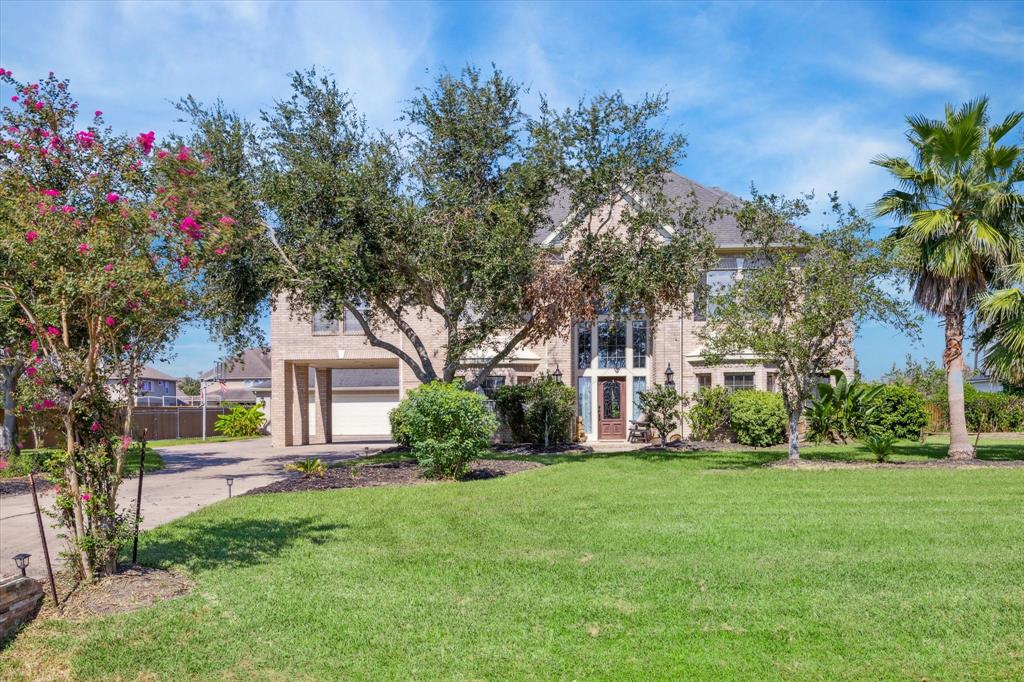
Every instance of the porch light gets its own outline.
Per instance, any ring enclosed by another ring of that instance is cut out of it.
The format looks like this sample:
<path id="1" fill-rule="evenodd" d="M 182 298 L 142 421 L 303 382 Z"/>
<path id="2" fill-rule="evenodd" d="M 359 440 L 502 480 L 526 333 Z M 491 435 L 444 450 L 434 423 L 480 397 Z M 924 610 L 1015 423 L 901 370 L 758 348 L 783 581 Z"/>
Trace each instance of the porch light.
<path id="1" fill-rule="evenodd" d="M 556 362 L 556 368 L 552 375 L 555 380 L 560 383 L 562 382 L 562 373 L 559 368 L 558 364 Z"/>
<path id="2" fill-rule="evenodd" d="M 29 564 L 30 557 L 31 555 L 27 553 L 20 553 L 12 557 L 18 569 L 20 569 L 22 577 L 26 577 L 26 569 Z"/>
<path id="3" fill-rule="evenodd" d="M 674 372 L 671 367 L 670 362 L 665 372 L 665 384 L 667 387 L 674 388 L 675 384 L 674 379 Z"/>

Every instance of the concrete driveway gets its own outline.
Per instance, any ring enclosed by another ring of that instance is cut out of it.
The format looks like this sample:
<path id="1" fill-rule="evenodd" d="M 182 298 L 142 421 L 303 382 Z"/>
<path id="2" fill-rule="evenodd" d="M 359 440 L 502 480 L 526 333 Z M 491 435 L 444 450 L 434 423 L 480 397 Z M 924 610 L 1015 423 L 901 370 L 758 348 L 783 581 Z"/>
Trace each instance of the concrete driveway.
<path id="1" fill-rule="evenodd" d="M 142 529 L 149 529 L 228 497 L 226 477 L 233 476 L 232 495 L 238 495 L 282 477 L 284 464 L 309 455 L 333 462 L 375 453 L 392 445 L 388 436 L 352 438 L 332 444 L 274 448 L 268 438 L 243 441 L 184 445 L 158 448 L 165 462 L 165 469 L 145 474 L 143 484 L 142 507 Z M 30 493 L 0 495 L 0 576 L 14 575 L 17 571 L 11 558 L 17 553 L 26 552 L 32 554 L 28 573 L 36 577 L 45 577 L 44 560 Z M 56 569 L 58 552 L 64 548 L 44 511 L 53 507 L 54 495 L 48 491 L 40 496 L 50 553 Z M 134 511 L 138 479 L 124 480 L 118 495 L 119 503 L 124 509 Z"/>

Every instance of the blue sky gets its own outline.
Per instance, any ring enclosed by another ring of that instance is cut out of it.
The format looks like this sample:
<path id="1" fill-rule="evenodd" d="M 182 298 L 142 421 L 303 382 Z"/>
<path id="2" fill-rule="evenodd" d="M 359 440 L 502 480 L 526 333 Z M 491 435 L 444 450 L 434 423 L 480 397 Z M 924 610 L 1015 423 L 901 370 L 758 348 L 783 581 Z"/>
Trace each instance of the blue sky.
<path id="1" fill-rule="evenodd" d="M 44 76 L 49 69 L 69 78 L 85 112 L 100 108 L 113 126 L 132 132 L 153 129 L 162 134 L 176 127 L 172 102 L 187 93 L 207 101 L 217 98 L 250 117 L 287 94 L 287 72 L 316 65 L 331 71 L 375 127 L 392 128 L 405 98 L 443 69 L 492 63 L 558 104 L 568 104 L 585 95 L 616 88 L 631 96 L 659 90 L 669 95 L 670 125 L 689 137 L 687 156 L 677 170 L 690 178 L 743 195 L 753 181 L 762 191 L 787 193 L 840 191 L 842 198 L 863 209 L 890 185 L 885 173 L 868 163 L 878 153 L 905 154 L 905 114 L 941 115 L 943 105 L 988 93 L 996 116 L 1024 107 L 1024 3 L 904 3 L 616 4 L 327 3 L 14 2 L 0 1 L 0 64 L 26 79 Z M 863 374 L 874 378 L 908 354 L 939 360 L 943 335 L 936 319 L 928 319 L 922 343 L 915 345 L 886 328 L 866 327 L 856 342 Z M 201 330 L 187 330 L 176 345 L 176 355 L 159 366 L 177 375 L 195 374 L 211 365 L 220 352 Z"/>

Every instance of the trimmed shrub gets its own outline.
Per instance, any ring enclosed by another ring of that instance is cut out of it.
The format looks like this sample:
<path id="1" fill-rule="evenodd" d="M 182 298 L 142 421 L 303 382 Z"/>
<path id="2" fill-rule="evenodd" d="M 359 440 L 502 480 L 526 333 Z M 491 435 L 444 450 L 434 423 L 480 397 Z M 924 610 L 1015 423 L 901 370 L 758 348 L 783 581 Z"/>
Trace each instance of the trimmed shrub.
<path id="1" fill-rule="evenodd" d="M 875 455 L 877 461 L 881 463 L 888 461 L 888 458 L 891 453 L 895 437 L 893 433 L 880 430 L 867 435 L 862 438 L 862 441 L 869 451 Z"/>
<path id="2" fill-rule="evenodd" d="M 400 436 L 408 441 L 413 454 L 427 475 L 432 477 L 459 478 L 466 473 L 469 462 L 486 452 L 497 426 L 497 419 L 487 408 L 481 395 L 465 390 L 459 384 L 436 381 L 413 389 L 397 408 Z"/>
<path id="3" fill-rule="evenodd" d="M 709 387 L 698 391 L 693 397 L 694 403 L 687 414 L 692 432 L 692 439 L 700 441 L 707 441 L 715 439 L 724 439 L 729 426 L 729 391 L 723 387 Z"/>
<path id="4" fill-rule="evenodd" d="M 1024 429 L 1024 398 L 1006 393 L 981 392 L 969 384 L 964 386 L 966 420 L 969 430 L 986 432 L 1007 431 L 1018 431 Z"/>
<path id="5" fill-rule="evenodd" d="M 787 418 L 782 397 L 774 392 L 750 390 L 743 390 L 732 393 L 729 397 L 729 408 L 730 426 L 736 437 L 736 441 L 747 446 L 766 447 L 784 442 Z"/>
<path id="6" fill-rule="evenodd" d="M 240 406 L 235 407 L 228 412 L 218 416 L 214 425 L 217 432 L 230 438 L 239 438 L 254 437 L 260 435 L 266 422 L 266 418 L 260 406 L 256 405 L 250 407 Z"/>
<path id="7" fill-rule="evenodd" d="M 678 393 L 674 387 L 660 385 L 655 385 L 652 389 L 639 394 L 639 404 L 647 422 L 658 433 L 662 445 L 667 445 L 667 438 L 678 425 L 681 419 L 681 409 L 688 400 Z"/>
<path id="8" fill-rule="evenodd" d="M 869 427 L 872 433 L 878 432 L 890 434 L 896 439 L 918 439 L 922 430 L 927 426 L 929 417 L 925 407 L 925 399 L 914 387 L 906 384 L 885 384 L 871 402 L 876 407 L 872 412 Z"/>
<path id="9" fill-rule="evenodd" d="M 396 443 L 404 447 L 411 447 L 411 435 L 408 430 L 408 420 L 406 415 L 407 411 L 408 402 L 404 400 L 389 412 L 389 419 L 391 430 L 391 437 Z"/>
<path id="10" fill-rule="evenodd" d="M 541 377 L 526 384 L 500 386 L 496 391 L 494 398 L 497 412 L 509 429 L 514 442 L 544 443 L 545 447 L 553 443 L 572 442 L 574 433 L 573 426 L 576 415 L 576 393 L 574 389 L 548 377 Z"/>

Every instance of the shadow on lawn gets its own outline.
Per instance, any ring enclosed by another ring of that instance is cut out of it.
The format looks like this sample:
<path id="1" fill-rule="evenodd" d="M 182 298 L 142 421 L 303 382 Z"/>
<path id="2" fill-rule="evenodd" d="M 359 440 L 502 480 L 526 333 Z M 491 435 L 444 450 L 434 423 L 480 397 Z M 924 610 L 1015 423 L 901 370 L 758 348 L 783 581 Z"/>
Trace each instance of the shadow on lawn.
<path id="1" fill-rule="evenodd" d="M 139 564 L 162 567 L 181 564 L 192 570 L 206 570 L 221 567 L 239 567 L 264 563 L 299 543 L 323 544 L 340 538 L 337 531 L 350 527 L 346 524 L 327 524 L 316 518 L 287 519 L 235 519 L 220 521 L 197 520 L 172 528 L 164 528 L 140 536 Z"/>

